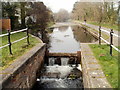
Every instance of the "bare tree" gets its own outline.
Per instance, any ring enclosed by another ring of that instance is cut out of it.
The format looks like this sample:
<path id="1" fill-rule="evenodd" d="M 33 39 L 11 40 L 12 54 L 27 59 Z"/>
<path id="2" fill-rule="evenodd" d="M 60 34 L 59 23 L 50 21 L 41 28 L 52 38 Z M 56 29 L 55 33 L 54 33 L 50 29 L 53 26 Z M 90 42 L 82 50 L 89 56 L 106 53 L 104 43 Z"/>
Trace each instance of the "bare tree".
<path id="1" fill-rule="evenodd" d="M 72 13 L 72 18 L 76 20 L 81 20 L 81 21 L 85 20 L 92 21 L 99 23 L 109 23 L 113 25 L 114 24 L 116 24 L 117 20 L 117 11 L 116 7 L 117 8 L 115 4 L 117 3 L 113 2 L 76 2 L 74 5 L 74 7 Z"/>
<path id="2" fill-rule="evenodd" d="M 44 37 L 43 37 L 45 33 L 45 30 L 49 21 L 50 21 L 51 15 L 51 11 L 45 6 L 43 2 L 31 2 L 30 4 L 29 2 L 31 9 L 29 9 L 27 13 L 31 19 L 29 19 L 29 21 L 28 25 L 31 23 L 32 29 L 34 27 L 36 29 L 36 33 L 39 32 L 41 33 L 41 39 L 44 39 Z M 32 23 L 30 22 L 32 21 Z"/>
<path id="3" fill-rule="evenodd" d="M 54 17 L 57 22 L 64 22 L 68 20 L 70 16 L 67 10 L 63 9 L 61 9 L 56 13 L 55 12 Z"/>

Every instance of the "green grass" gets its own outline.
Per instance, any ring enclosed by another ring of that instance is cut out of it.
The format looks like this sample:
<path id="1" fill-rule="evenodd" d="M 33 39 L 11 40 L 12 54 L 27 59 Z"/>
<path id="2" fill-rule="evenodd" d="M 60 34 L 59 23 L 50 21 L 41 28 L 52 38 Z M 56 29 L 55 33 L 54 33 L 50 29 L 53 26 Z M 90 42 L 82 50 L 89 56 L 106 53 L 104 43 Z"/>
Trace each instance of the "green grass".
<path id="1" fill-rule="evenodd" d="M 7 47 L 4 48 L 0 50 L 0 51 L 2 55 L 0 66 L 0 69 L 5 69 L 8 65 L 9 67 L 9 63 L 10 64 L 20 56 L 27 52 L 29 50 L 38 43 L 41 41 L 37 40 L 34 36 L 33 38 L 30 34 L 30 45 L 27 44 L 27 40 L 25 39 L 13 44 L 12 45 L 12 51 L 13 55 L 10 55 L 9 52 L 9 48 Z M 25 35 L 26 37 L 26 33 L 22 32 L 14 34 L 11 35 L 11 42 L 12 42 L 16 40 L 23 38 Z M 2 44 L 0 46 L 6 45 L 8 43 L 7 36 L 3 36 L 5 37 L 0 38 L 2 40 Z"/>
<path id="2" fill-rule="evenodd" d="M 7 33 L 7 30 L 2 30 L 2 34 L 3 34 Z"/>
<path id="3" fill-rule="evenodd" d="M 88 21 L 87 23 L 99 26 L 102 25 L 100 26 L 104 27 L 116 30 L 118 31 L 119 29 L 118 30 L 118 25 L 112 25 L 108 23 L 104 23 L 98 24 L 100 23 Z"/>
<path id="4" fill-rule="evenodd" d="M 110 83 L 113 88 L 118 88 L 118 52 L 114 50 L 113 51 L 113 56 L 110 56 L 109 51 L 109 46 L 107 45 L 100 45 L 92 44 L 88 46 L 92 47 L 91 48 L 96 58 L 99 62 L 100 63 L 105 75 L 107 78 L 107 79 Z"/>

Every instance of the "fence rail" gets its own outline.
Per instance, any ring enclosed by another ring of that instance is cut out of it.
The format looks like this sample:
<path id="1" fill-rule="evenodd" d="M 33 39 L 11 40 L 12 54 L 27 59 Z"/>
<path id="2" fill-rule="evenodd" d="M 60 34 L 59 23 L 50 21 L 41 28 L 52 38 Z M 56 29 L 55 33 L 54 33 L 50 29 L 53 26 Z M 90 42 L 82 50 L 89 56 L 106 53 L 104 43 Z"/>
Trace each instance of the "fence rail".
<path id="1" fill-rule="evenodd" d="M 13 42 L 11 43 L 13 44 L 22 40 L 26 39 L 28 36 L 27 36 L 25 37 L 24 37 L 20 39 Z"/>
<path id="2" fill-rule="evenodd" d="M 112 35 L 117 37 L 120 38 L 120 36 L 119 36 L 116 34 L 112 33 Z"/>
<path id="3" fill-rule="evenodd" d="M 99 38 L 105 42 L 105 43 L 110 44 L 108 41 L 101 37 Z"/>
<path id="4" fill-rule="evenodd" d="M 5 45 L 0 47 L 0 49 L 4 48 L 8 46 L 9 46 L 9 51 L 11 55 L 12 53 L 11 45 L 25 39 L 27 39 L 28 46 L 30 44 L 29 41 L 29 32 L 27 28 L 26 29 L 18 30 L 19 31 L 10 32 L 10 30 L 8 30 L 8 33 L 0 35 L 0 37 L 8 36 L 8 44 Z M 16 33 L 23 32 L 23 31 L 27 31 L 26 34 L 26 36 L 13 42 L 11 42 L 11 35 Z"/>
<path id="5" fill-rule="evenodd" d="M 105 32 L 109 34 L 110 34 L 110 32 L 106 30 L 102 29 L 100 30 L 104 32 Z M 120 36 L 119 36 L 116 34 L 112 33 L 112 35 L 117 37 L 120 38 Z"/>
<path id="6" fill-rule="evenodd" d="M 8 33 L 0 35 L 0 37 L 2 37 L 8 35 Z"/>
<path id="7" fill-rule="evenodd" d="M 1 47 L 0 48 L 1 49 L 5 47 L 9 46 L 9 44 L 7 44 Z"/>
<path id="8" fill-rule="evenodd" d="M 120 38 L 120 35 L 119 37 L 116 33 L 115 35 L 112 28 L 110 32 L 106 30 L 102 29 L 101 30 L 101 26 L 99 26 L 99 44 L 101 44 L 101 40 L 102 40 L 106 43 L 109 44 L 110 48 L 110 54 L 112 57 L 112 49 L 113 47 L 116 51 L 120 52 L 120 51 L 117 47 L 113 45 L 113 36 Z M 103 38 L 102 39 L 101 33 L 102 31 L 109 34 L 110 36 L 110 42 L 109 42 Z"/>

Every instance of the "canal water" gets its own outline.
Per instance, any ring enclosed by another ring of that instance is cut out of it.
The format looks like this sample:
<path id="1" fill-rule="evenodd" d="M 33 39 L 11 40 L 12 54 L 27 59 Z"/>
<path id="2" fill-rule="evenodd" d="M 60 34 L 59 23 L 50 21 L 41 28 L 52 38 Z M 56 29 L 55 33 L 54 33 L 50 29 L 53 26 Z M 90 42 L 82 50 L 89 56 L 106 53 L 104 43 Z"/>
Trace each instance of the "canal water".
<path id="1" fill-rule="evenodd" d="M 49 62 L 48 66 L 45 62 L 44 66 L 40 72 L 40 77 L 37 78 L 37 81 L 33 89 L 42 89 L 55 88 L 53 89 L 61 88 L 65 88 L 70 89 L 68 88 L 81 89 L 79 88 L 83 89 L 84 88 L 82 74 L 82 69 L 80 64 L 76 64 L 76 59 L 78 58 L 63 58 L 57 57 L 59 58 L 49 58 Z M 60 27 L 52 29 L 51 33 L 49 33 L 49 45 L 50 47 L 48 48 L 49 52 L 50 52 L 59 53 L 57 52 L 64 53 L 77 53 L 77 51 L 80 51 L 80 43 L 88 43 L 95 42 L 98 40 L 88 32 L 81 27 L 79 26 L 63 26 L 61 27 Z"/>
<path id="2" fill-rule="evenodd" d="M 90 43 L 95 42 L 98 40 L 86 30 L 79 26 L 62 26 L 64 27 L 54 28 L 52 33 L 48 34 L 50 35 L 50 45 L 51 47 L 49 49 L 50 52 L 64 52 L 71 53 L 76 52 L 80 50 L 80 43 Z"/>

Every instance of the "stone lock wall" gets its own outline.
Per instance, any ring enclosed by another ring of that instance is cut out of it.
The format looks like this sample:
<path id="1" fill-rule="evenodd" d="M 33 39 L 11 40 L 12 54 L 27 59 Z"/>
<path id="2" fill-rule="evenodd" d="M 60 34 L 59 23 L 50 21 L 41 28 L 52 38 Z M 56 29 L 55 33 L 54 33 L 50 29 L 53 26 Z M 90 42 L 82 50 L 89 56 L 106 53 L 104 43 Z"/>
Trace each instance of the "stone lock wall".
<path id="1" fill-rule="evenodd" d="M 43 63 L 44 59 L 45 52 L 46 48 L 46 45 L 42 43 L 41 45 L 41 43 L 39 44 L 33 48 L 28 52 L 17 60 L 12 64 L 7 69 L 2 72 L 3 74 L 3 78 L 1 83 L 2 85 L 3 90 L 6 88 L 31 88 L 34 84 L 36 81 L 36 74 L 38 70 L 39 70 Z M 3 73 L 8 73 L 6 74 Z"/>
<path id="2" fill-rule="evenodd" d="M 82 64 L 81 62 L 82 65 L 83 79 L 84 88 L 86 88 L 86 90 L 92 90 L 89 88 L 94 88 L 98 89 L 96 88 L 102 88 L 100 89 L 107 88 L 105 89 L 110 88 L 111 88 L 111 86 L 107 80 L 105 76 L 103 71 L 102 70 L 101 65 L 100 67 L 99 63 L 94 56 L 89 46 L 87 45 L 89 44 L 81 44 L 81 56 L 82 56 L 81 60 Z"/>

